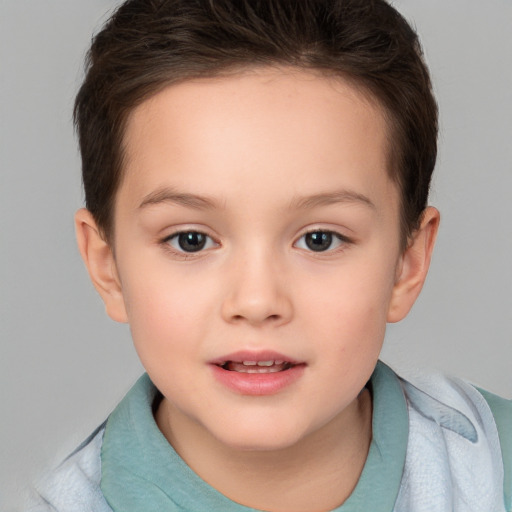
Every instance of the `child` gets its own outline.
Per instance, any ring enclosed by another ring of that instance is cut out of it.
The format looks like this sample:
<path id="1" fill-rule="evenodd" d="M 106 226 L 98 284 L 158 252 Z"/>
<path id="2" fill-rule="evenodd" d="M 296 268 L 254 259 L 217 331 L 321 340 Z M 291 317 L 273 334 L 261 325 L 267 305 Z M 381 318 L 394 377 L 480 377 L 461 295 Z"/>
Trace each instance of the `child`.
<path id="1" fill-rule="evenodd" d="M 437 111 L 417 37 L 401 16 L 384 1 L 326 1 L 131 0 L 122 5 L 92 43 L 86 79 L 76 99 L 75 116 L 81 147 L 87 208 L 76 214 L 77 239 L 86 265 L 111 319 L 129 323 L 137 352 L 147 371 L 103 425 L 51 475 L 34 510 L 93 511 L 165 510 L 214 511 L 430 511 L 434 510 L 495 511 L 511 510 L 512 404 L 459 381 L 429 374 L 408 383 L 378 360 L 387 322 L 397 322 L 408 314 L 425 280 L 439 222 L 439 213 L 426 202 L 436 155 Z"/>

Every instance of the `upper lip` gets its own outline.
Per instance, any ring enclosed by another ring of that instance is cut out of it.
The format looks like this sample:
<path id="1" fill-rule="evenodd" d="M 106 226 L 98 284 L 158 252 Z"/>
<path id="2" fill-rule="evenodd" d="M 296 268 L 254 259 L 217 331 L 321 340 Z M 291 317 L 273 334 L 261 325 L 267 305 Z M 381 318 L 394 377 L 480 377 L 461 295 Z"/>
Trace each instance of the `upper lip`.
<path id="1" fill-rule="evenodd" d="M 239 351 L 225 355 L 210 361 L 209 364 L 218 365 L 223 365 L 228 362 L 237 362 L 241 363 L 245 361 L 257 362 L 264 361 L 280 361 L 288 363 L 292 365 L 302 364 L 304 363 L 284 354 L 269 350 L 257 351 L 249 351 L 245 350 L 243 351 Z"/>

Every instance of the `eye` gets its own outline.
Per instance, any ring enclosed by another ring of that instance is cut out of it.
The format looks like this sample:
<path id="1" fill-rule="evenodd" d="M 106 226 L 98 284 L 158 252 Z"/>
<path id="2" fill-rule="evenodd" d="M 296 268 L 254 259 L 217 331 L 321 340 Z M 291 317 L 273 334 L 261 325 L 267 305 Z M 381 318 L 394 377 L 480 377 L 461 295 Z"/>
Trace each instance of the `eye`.
<path id="1" fill-rule="evenodd" d="M 203 233 L 195 231 L 185 231 L 176 233 L 165 239 L 165 242 L 169 244 L 174 249 L 179 252 L 183 252 L 192 253 L 201 251 L 212 247 L 216 245 L 212 238 Z"/>
<path id="2" fill-rule="evenodd" d="M 335 249 L 350 240 L 338 233 L 330 231 L 316 230 L 317 231 L 312 231 L 305 234 L 299 239 L 295 245 L 299 248 L 309 250 L 316 252 L 323 252 Z"/>

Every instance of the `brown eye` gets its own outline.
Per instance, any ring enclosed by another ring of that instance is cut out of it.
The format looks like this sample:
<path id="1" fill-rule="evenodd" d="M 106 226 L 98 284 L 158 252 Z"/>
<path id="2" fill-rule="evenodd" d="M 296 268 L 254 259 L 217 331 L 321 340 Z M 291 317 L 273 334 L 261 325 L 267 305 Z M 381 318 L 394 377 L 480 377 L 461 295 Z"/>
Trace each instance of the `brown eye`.
<path id="1" fill-rule="evenodd" d="M 324 252 L 335 249 L 336 249 L 344 244 L 351 242 L 346 237 L 338 233 L 331 231 L 318 230 L 306 233 L 296 242 L 295 246 L 299 248 L 315 252 Z"/>
<path id="2" fill-rule="evenodd" d="M 214 244 L 213 240 L 208 236 L 203 233 L 194 231 L 186 231 L 177 233 L 168 238 L 167 241 L 174 249 L 180 252 L 185 252 L 189 253 L 198 252 L 206 248 L 212 247 Z"/>
<path id="3" fill-rule="evenodd" d="M 332 246 L 333 236 L 331 232 L 327 232 L 317 231 L 318 232 L 307 233 L 305 236 L 305 243 L 307 247 L 313 251 L 320 252 L 328 250 Z"/>

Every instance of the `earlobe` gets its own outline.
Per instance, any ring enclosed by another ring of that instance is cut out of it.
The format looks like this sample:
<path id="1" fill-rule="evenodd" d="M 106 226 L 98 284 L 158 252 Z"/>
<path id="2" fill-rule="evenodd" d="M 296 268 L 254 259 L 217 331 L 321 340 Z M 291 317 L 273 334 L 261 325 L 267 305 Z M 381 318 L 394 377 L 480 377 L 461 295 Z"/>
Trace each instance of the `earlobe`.
<path id="1" fill-rule="evenodd" d="M 102 235 L 92 215 L 88 210 L 83 208 L 77 211 L 75 215 L 75 227 L 78 247 L 92 282 L 104 302 L 107 314 L 115 321 L 125 323 L 127 318 L 121 284 L 117 271 L 116 263 L 111 248 Z"/>
<path id="2" fill-rule="evenodd" d="M 402 320 L 409 312 L 423 287 L 429 268 L 440 220 L 440 215 L 436 208 L 428 207 L 423 213 L 420 227 L 414 234 L 408 246 L 402 255 L 397 268 L 397 275 L 391 298 L 387 321 L 393 323 Z"/>

